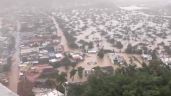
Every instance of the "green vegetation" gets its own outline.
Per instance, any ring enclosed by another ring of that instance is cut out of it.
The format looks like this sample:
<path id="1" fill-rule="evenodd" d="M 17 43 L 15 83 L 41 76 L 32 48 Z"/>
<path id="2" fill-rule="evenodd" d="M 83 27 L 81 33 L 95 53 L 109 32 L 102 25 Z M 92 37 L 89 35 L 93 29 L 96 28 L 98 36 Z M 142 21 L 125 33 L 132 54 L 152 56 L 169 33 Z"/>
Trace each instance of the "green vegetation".
<path id="1" fill-rule="evenodd" d="M 64 87 L 63 89 L 62 84 L 64 84 L 67 80 L 67 73 L 63 72 L 61 73 L 57 72 L 48 76 L 48 79 L 46 83 L 46 87 L 51 88 L 56 88 L 58 91 L 63 92 L 64 92 Z"/>
<path id="2" fill-rule="evenodd" d="M 88 48 L 91 49 L 94 47 L 93 44 L 93 42 L 89 42 L 88 44 Z"/>
<path id="3" fill-rule="evenodd" d="M 133 46 L 130 44 L 129 43 L 125 51 L 127 53 L 131 53 L 129 54 L 133 53 Z"/>
<path id="4" fill-rule="evenodd" d="M 123 48 L 123 44 L 119 41 L 116 43 L 116 47 L 119 49 L 122 49 Z"/>
<path id="5" fill-rule="evenodd" d="M 55 18 L 57 19 L 57 22 L 61 25 L 59 25 L 63 32 L 66 38 L 68 44 L 70 48 L 77 49 L 78 47 L 79 46 L 75 43 L 77 39 L 74 37 L 74 31 L 71 30 L 73 29 L 67 28 L 66 28 L 65 24 L 66 26 L 66 22 L 65 22 L 59 18 Z M 73 31 L 71 32 L 68 31 Z"/>
<path id="6" fill-rule="evenodd" d="M 89 78 L 88 82 L 84 83 L 85 84 L 70 85 L 69 91 L 68 95 L 71 96 L 171 96 L 171 70 L 169 66 L 167 66 L 160 61 L 150 61 L 150 63 L 149 65 L 145 64 L 144 63 L 142 68 L 136 68 L 136 66 L 130 65 L 126 67 L 123 67 L 115 71 L 115 75 L 114 73 L 112 76 L 110 76 L 103 74 L 99 68 L 97 68 L 95 69 L 99 71 L 96 71 L 94 75 L 93 75 Z"/>
<path id="7" fill-rule="evenodd" d="M 78 67 L 78 74 L 79 78 L 83 79 L 81 78 L 83 78 L 83 74 L 84 68 L 82 67 Z"/>
<path id="8" fill-rule="evenodd" d="M 71 77 L 73 81 L 74 79 L 74 78 L 77 72 L 77 70 L 73 68 L 70 72 L 70 79 Z"/>

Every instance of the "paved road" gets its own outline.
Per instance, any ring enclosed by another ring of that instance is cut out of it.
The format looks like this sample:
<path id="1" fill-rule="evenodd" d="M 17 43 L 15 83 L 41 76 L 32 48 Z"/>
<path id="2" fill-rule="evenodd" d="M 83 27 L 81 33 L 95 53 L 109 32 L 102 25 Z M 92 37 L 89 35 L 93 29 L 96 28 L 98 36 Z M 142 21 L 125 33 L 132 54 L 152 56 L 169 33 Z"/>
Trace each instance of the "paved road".
<path id="1" fill-rule="evenodd" d="M 13 61 L 11 68 L 11 71 L 9 73 L 9 87 L 8 85 L 9 89 L 10 89 L 14 92 L 17 93 L 17 89 L 19 80 L 19 69 L 18 65 L 20 64 L 20 46 L 19 48 L 20 44 L 20 24 L 21 23 L 17 22 L 17 27 L 16 38 L 16 42 L 15 47 L 16 51 L 15 52 L 12 59 Z"/>

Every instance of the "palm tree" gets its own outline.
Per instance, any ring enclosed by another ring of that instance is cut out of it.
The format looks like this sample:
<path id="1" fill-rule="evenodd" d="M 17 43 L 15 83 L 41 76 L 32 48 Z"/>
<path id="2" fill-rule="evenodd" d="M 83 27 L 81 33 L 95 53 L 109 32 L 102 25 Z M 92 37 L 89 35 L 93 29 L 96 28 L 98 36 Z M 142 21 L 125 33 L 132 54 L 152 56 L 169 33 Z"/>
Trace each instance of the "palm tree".
<path id="1" fill-rule="evenodd" d="M 66 54 L 65 58 L 62 58 L 64 59 L 60 62 L 62 62 L 61 65 L 64 65 L 66 70 L 68 70 L 70 65 L 71 65 L 71 62 L 68 56 Z"/>
<path id="2" fill-rule="evenodd" d="M 57 76 L 56 81 L 58 81 L 60 85 L 66 82 L 67 81 L 66 76 L 67 78 L 67 74 L 65 72 L 61 72 L 63 73 L 59 74 L 59 76 Z"/>
<path id="3" fill-rule="evenodd" d="M 56 84 L 56 90 L 59 91 L 63 92 L 64 90 L 63 85 L 67 80 L 67 74 L 64 72 L 62 72 L 62 73 L 58 75 L 55 82 Z M 57 95 L 59 96 L 59 94 Z"/>
<path id="4" fill-rule="evenodd" d="M 78 75 L 82 80 L 83 76 L 83 72 L 84 68 L 80 66 L 79 68 L 78 66 Z"/>
<path id="5" fill-rule="evenodd" d="M 50 86 L 48 87 L 55 88 L 58 90 L 60 87 L 61 89 L 62 84 L 66 82 L 67 80 L 67 74 L 65 72 L 59 73 L 57 70 L 57 72 L 48 76 L 48 79 L 47 84 Z"/>
<path id="6" fill-rule="evenodd" d="M 105 54 L 103 49 L 102 49 L 98 52 L 97 56 L 101 59 L 103 59 Z"/>
<path id="7" fill-rule="evenodd" d="M 77 71 L 77 70 L 73 68 L 70 72 L 70 79 L 71 77 L 73 81 L 74 79 L 74 77 Z"/>

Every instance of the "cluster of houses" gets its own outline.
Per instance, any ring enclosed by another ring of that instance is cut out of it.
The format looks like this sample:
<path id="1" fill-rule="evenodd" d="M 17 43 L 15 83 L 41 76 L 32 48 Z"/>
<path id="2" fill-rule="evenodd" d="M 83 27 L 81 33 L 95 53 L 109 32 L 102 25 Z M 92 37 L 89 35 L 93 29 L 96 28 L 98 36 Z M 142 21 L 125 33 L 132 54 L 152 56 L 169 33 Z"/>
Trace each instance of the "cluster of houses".
<path id="1" fill-rule="evenodd" d="M 152 51 L 156 50 L 156 55 L 165 63 L 169 65 L 171 62 L 171 54 L 167 54 L 171 51 L 171 38 L 170 40 L 171 33 L 169 27 L 169 18 L 165 17 L 159 16 L 148 15 L 140 11 L 133 11 L 121 9 L 115 10 L 108 8 L 85 8 L 79 9 L 59 10 L 51 14 L 51 12 L 46 12 L 38 10 L 27 10 L 19 12 L 21 28 L 20 33 L 20 61 L 19 68 L 21 81 L 26 79 L 34 85 L 33 91 L 37 96 L 41 96 L 45 90 L 49 94 L 59 94 L 63 96 L 63 94 L 55 90 L 51 90 L 43 87 L 43 86 L 47 81 L 50 75 L 59 72 L 66 72 L 66 78 L 71 82 L 75 82 L 69 78 L 73 68 L 77 68 L 82 67 L 83 80 L 77 80 L 78 78 L 74 81 L 86 81 L 85 77 L 86 78 L 95 72 L 97 66 L 100 66 L 102 71 L 110 75 L 114 70 L 116 66 L 124 66 L 130 63 L 134 62 L 138 63 L 147 62 L 153 59 L 152 56 Z M 4 48 L 7 48 L 8 44 L 8 38 L 0 36 L 0 56 L 0 67 L 7 62 L 7 57 L 5 60 L 1 54 L 5 54 L 9 51 L 4 51 Z M 64 37 L 67 39 L 69 47 L 75 47 L 68 51 L 65 50 Z M 98 59 L 98 52 L 103 49 L 105 54 L 103 59 Z M 60 28 L 61 28 L 65 36 L 59 34 Z M 50 17 L 54 17 L 56 21 L 55 21 Z M 1 47 L 3 47 L 3 51 L 1 53 Z M 58 22 L 59 26 L 56 26 Z M 70 67 L 67 69 L 68 65 Z"/>
<path id="2" fill-rule="evenodd" d="M 66 79 L 72 83 L 76 82 L 85 81 L 88 76 L 94 73 L 94 72 L 93 68 L 99 65 L 98 63 L 101 62 L 96 60 L 98 50 L 90 50 L 86 51 L 77 49 L 73 50 L 66 51 L 62 40 L 63 40 L 64 36 L 60 35 L 59 34 L 60 29 L 58 29 L 58 26 L 54 22 L 50 15 L 52 14 L 50 14 L 44 13 L 39 11 L 35 13 L 36 12 L 29 12 L 26 11 L 19 16 L 21 16 L 21 20 L 20 21 L 21 25 L 20 38 L 21 38 L 20 45 L 20 59 L 21 61 L 19 66 L 20 72 L 20 79 L 21 81 L 26 79 L 34 85 L 34 89 L 39 90 L 37 89 L 41 89 L 39 91 L 43 88 L 43 84 L 47 83 L 48 78 L 46 78 L 52 74 L 59 72 L 65 72 L 67 75 Z M 69 77 L 71 71 L 74 65 L 77 70 L 81 65 L 83 69 L 82 75 L 83 73 L 83 79 L 77 78 L 74 82 L 70 76 Z M 102 65 L 102 69 L 105 73 L 109 74 L 113 72 L 113 66 L 108 66 L 109 64 L 107 63 L 108 65 Z M 64 67 L 69 67 L 69 69 L 64 69 Z M 44 90 L 50 90 L 45 88 Z M 97 39 L 96 42 L 98 42 Z M 35 93 L 38 94 L 40 93 Z"/>
<path id="3" fill-rule="evenodd" d="M 158 57 L 160 57 L 165 58 L 167 54 L 168 52 L 163 47 L 167 46 L 170 47 L 171 38 L 171 29 L 169 28 L 170 24 L 170 18 L 168 17 L 163 16 L 151 15 L 147 14 L 140 10 L 129 10 L 121 9 L 115 10 L 108 8 L 86 8 L 84 9 L 72 9 L 65 11 L 60 11 L 56 14 L 54 14 L 59 22 L 64 26 L 63 29 L 76 39 L 75 41 L 78 46 L 82 46 L 85 47 L 88 43 L 92 42 L 92 46 L 90 49 L 98 51 L 98 50 L 102 48 L 112 50 L 114 50 L 118 52 L 124 52 L 127 48 L 130 43 L 132 46 L 133 51 L 131 53 L 135 54 L 139 54 L 142 58 L 148 61 L 152 59 L 152 55 L 148 52 L 152 52 L 153 50 L 157 50 L 156 53 L 160 55 L 164 53 L 165 57 L 161 56 Z M 159 44 L 163 43 L 166 45 L 161 45 Z M 121 61 L 120 58 L 117 57 L 118 60 Z M 118 46 L 118 42 L 120 42 L 120 43 Z M 170 55 L 169 55 L 166 57 L 170 57 Z M 121 48 L 119 45 L 122 45 Z M 165 60 L 163 61 L 167 61 L 169 60 Z"/>
<path id="4" fill-rule="evenodd" d="M 35 71 L 37 69 L 42 69 L 46 70 L 46 68 L 49 69 L 53 69 L 53 67 L 49 64 L 51 63 L 55 63 L 62 60 L 64 57 L 64 49 L 61 43 L 61 37 L 57 35 L 56 29 L 51 19 L 43 14 L 39 13 L 36 13 L 28 11 L 27 13 L 26 11 L 24 15 L 22 12 L 21 18 L 22 18 L 20 22 L 21 22 L 21 26 L 22 26 L 20 35 L 21 39 L 20 44 L 20 54 L 21 64 L 19 65 L 21 73 L 20 73 L 23 77 L 25 74 L 23 73 L 29 73 Z M 43 65 L 43 69 L 42 67 Z M 36 69 L 35 68 L 36 66 Z"/>
<path id="5" fill-rule="evenodd" d="M 20 59 L 21 61 L 19 66 L 20 72 L 20 79 L 21 81 L 26 79 L 34 85 L 34 89 L 38 89 L 37 87 L 43 88 L 44 87 L 40 85 L 43 85 L 47 80 L 50 75 L 58 72 L 57 68 L 61 66 L 73 66 L 71 65 L 67 65 L 68 63 L 71 64 L 75 64 L 84 60 L 85 55 L 81 52 L 76 51 L 66 52 L 64 47 L 62 43 L 62 38 L 64 37 L 59 36 L 58 31 L 59 31 L 57 27 L 55 25 L 52 19 L 47 15 L 42 14 L 38 12 L 39 13 L 29 12 L 24 12 L 24 14 L 21 14 L 21 18 L 20 22 L 22 27 L 21 26 L 20 39 L 21 37 L 20 46 Z M 35 96 L 39 96 L 41 95 L 37 95 Z M 38 94 L 40 93 L 35 93 Z M 48 93 L 51 94 L 53 93 Z"/>

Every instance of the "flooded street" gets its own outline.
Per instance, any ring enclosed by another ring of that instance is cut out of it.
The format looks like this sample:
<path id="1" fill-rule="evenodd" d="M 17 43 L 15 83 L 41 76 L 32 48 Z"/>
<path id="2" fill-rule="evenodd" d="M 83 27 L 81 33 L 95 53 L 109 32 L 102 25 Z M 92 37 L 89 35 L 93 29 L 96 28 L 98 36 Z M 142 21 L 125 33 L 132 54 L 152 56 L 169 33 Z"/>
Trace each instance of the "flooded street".
<path id="1" fill-rule="evenodd" d="M 81 65 L 82 69 L 83 67 L 85 71 L 89 71 L 96 67 L 106 67 L 111 66 L 115 69 L 119 67 L 113 64 L 112 63 L 109 58 L 107 54 L 105 55 L 103 59 L 99 59 L 101 58 L 97 57 L 97 54 L 88 54 L 88 56 L 84 59 L 86 60 L 82 62 L 77 65 L 76 68 L 80 67 Z M 78 75 L 79 74 L 76 74 L 74 80 L 72 80 L 72 79 L 68 77 L 70 83 L 71 82 L 75 82 L 73 83 L 78 82 L 83 82 L 87 80 L 87 78 L 85 72 L 83 72 L 83 77 L 81 80 Z M 90 63 L 93 62 L 92 64 Z"/>
<path id="2" fill-rule="evenodd" d="M 67 72 L 67 78 L 68 82 L 76 83 L 81 82 L 85 82 L 87 79 L 87 75 L 86 77 L 85 71 L 89 71 L 93 69 L 95 67 L 106 67 L 111 66 L 115 69 L 119 68 L 118 67 L 117 65 L 112 64 L 112 63 L 109 58 L 107 54 L 105 55 L 103 59 L 99 59 L 101 58 L 97 57 L 97 54 L 89 54 L 84 58 L 86 59 L 82 62 L 81 62 L 78 64 L 77 65 L 75 68 L 76 70 L 79 66 L 80 67 L 84 68 L 83 77 L 84 78 L 80 78 L 78 75 L 78 71 L 75 75 L 73 80 L 73 78 L 70 78 L 70 73 L 73 68 L 74 67 L 69 67 L 68 71 L 67 69 L 66 71 L 65 67 L 61 67 L 57 69 L 61 72 Z M 93 64 L 90 64 L 91 63 Z"/>
<path id="3" fill-rule="evenodd" d="M 0 81 L 0 96 L 80 96 L 171 96 L 171 70 L 171 0 L 0 0 Z"/>
<path id="4" fill-rule="evenodd" d="M 57 35 L 60 36 L 61 36 L 61 42 L 62 40 L 61 44 L 63 45 L 65 51 L 67 52 L 71 50 L 68 45 L 66 38 L 63 32 L 59 26 L 58 23 L 53 16 L 50 16 L 50 20 L 51 18 L 55 26 L 57 31 Z"/>
<path id="5" fill-rule="evenodd" d="M 117 67 L 117 66 L 112 64 L 108 56 L 109 55 L 105 55 L 103 59 L 99 59 L 97 56 L 97 54 L 88 54 L 85 58 L 85 60 L 77 65 L 75 68 L 81 67 L 80 66 L 84 68 L 84 70 L 89 70 L 94 69 L 92 68 L 99 66 L 99 67 L 103 67 L 112 66 L 115 70 Z M 60 29 L 57 21 L 56 21 L 54 17 L 49 17 L 53 20 L 53 24 L 54 23 L 57 30 L 58 37 L 59 36 L 61 36 L 61 42 L 64 47 L 65 51 L 66 52 L 71 51 L 71 50 L 68 45 L 65 35 L 64 36 L 62 29 L 61 31 L 61 27 Z M 69 67 L 68 71 L 67 69 L 66 71 L 65 67 L 62 67 L 58 68 L 59 72 L 67 72 L 67 76 L 68 82 L 83 82 L 87 80 L 87 77 L 84 76 L 85 75 L 83 71 L 83 78 L 81 78 L 83 79 L 79 78 L 78 74 L 75 75 L 74 80 L 71 78 L 70 77 L 70 72 L 73 68 L 74 67 Z M 89 62 L 96 62 L 96 64 L 94 65 L 88 65 Z M 78 49 L 77 51 L 79 51 Z"/>
<path id="6" fill-rule="evenodd" d="M 19 48 L 20 44 L 20 27 L 21 27 L 19 22 L 17 22 L 17 28 L 16 37 L 16 41 L 15 48 L 16 50 L 12 58 L 13 63 L 12 61 L 11 71 L 9 73 L 9 87 L 8 85 L 9 89 L 10 89 L 14 92 L 17 93 L 19 78 L 19 67 L 18 67 L 20 63 L 20 46 Z"/>

